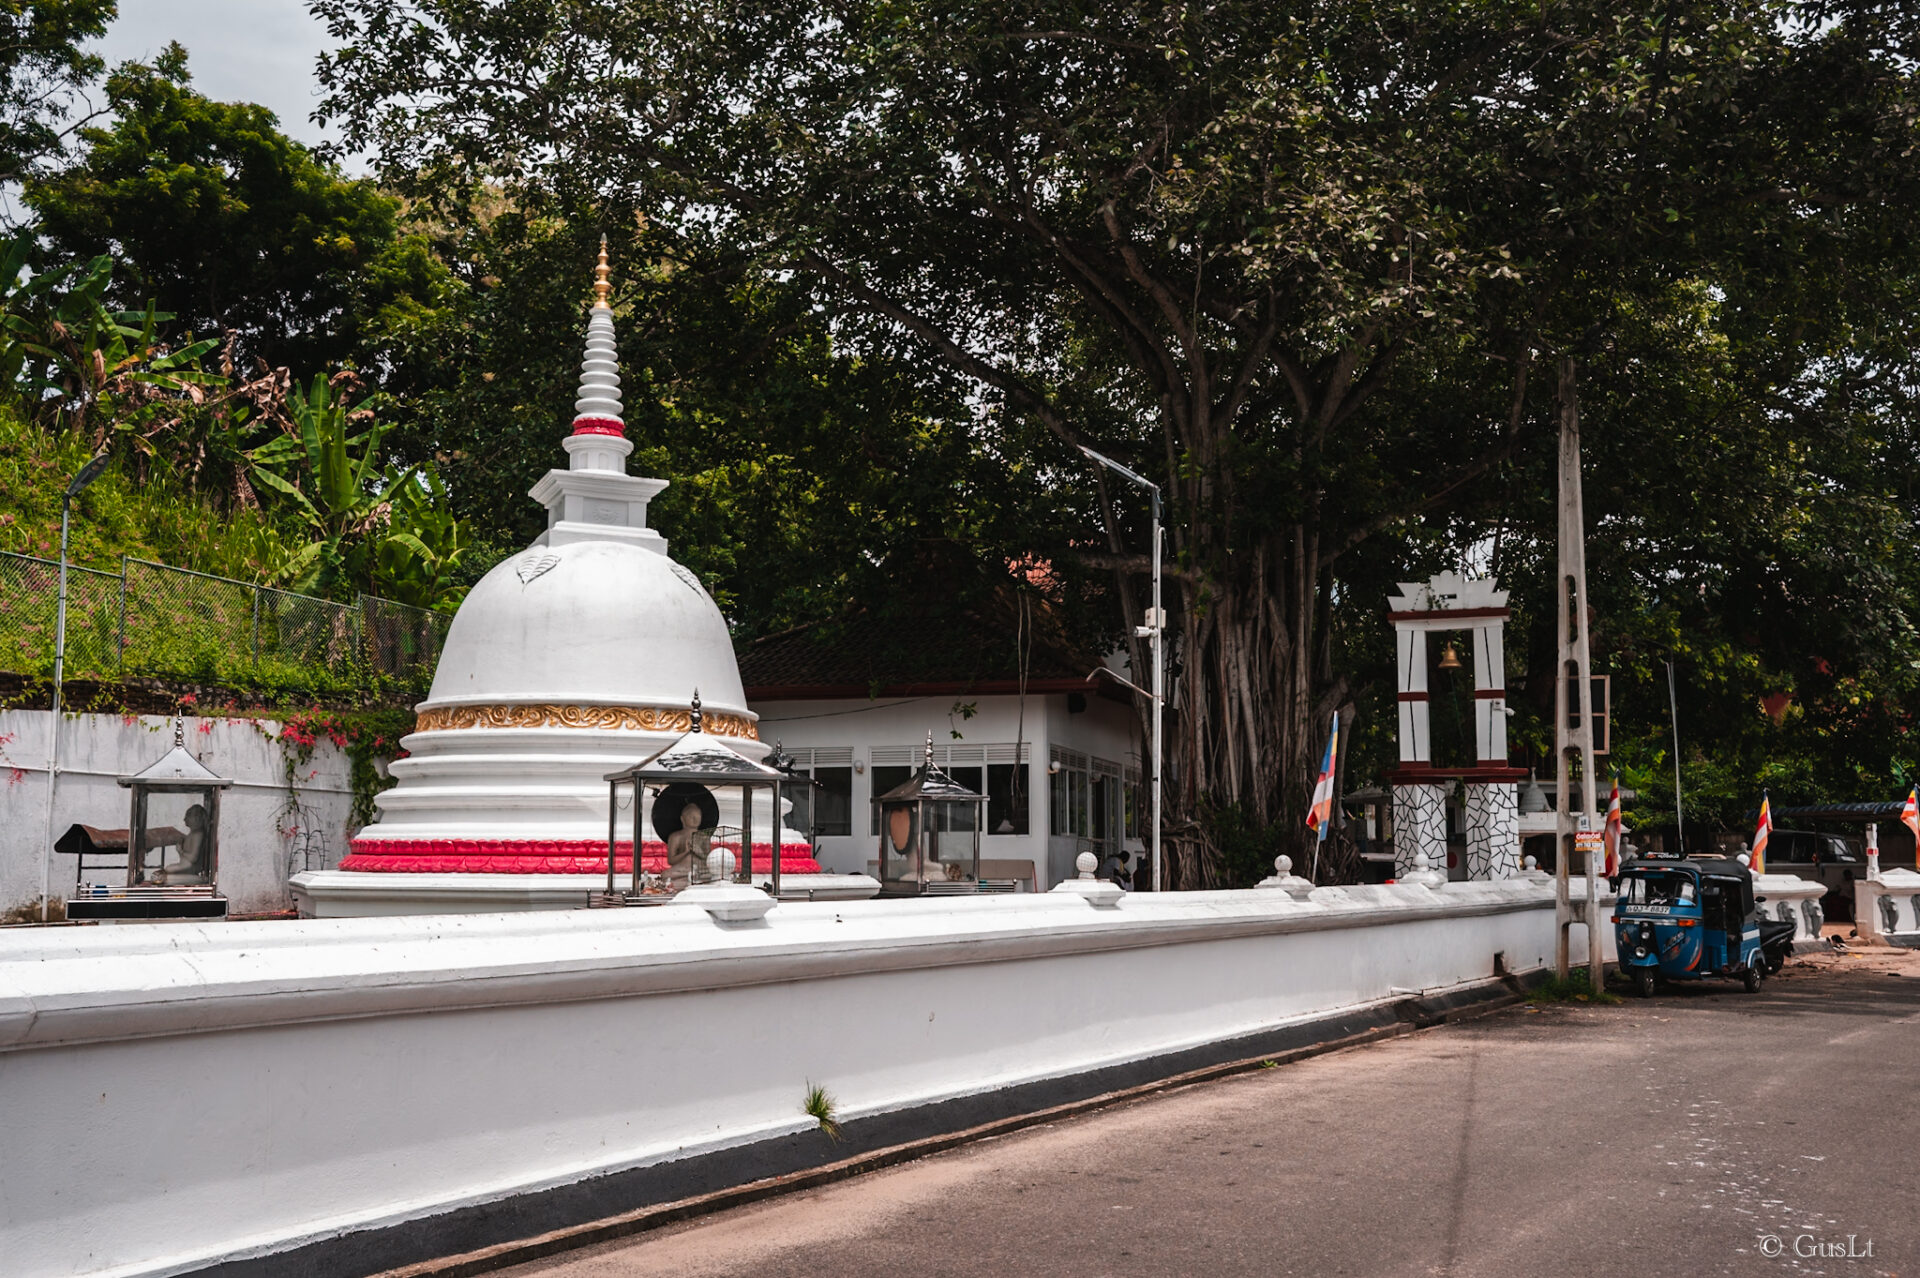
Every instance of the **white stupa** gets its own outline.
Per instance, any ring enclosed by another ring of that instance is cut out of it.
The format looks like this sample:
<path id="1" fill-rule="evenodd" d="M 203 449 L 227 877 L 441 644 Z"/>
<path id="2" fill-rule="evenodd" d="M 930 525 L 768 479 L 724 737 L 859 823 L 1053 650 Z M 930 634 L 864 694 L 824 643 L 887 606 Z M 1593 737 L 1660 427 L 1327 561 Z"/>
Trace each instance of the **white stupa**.
<path id="1" fill-rule="evenodd" d="M 550 470 L 530 491 L 548 510 L 548 528 L 529 548 L 499 564 L 474 587 L 453 620 L 428 697 L 391 770 L 398 784 L 378 797 L 379 819 L 356 835 L 339 871 L 295 875 L 295 891 L 306 913 L 334 914 L 582 903 L 586 889 L 604 881 L 609 833 L 607 775 L 652 755 L 687 734 L 697 693 L 705 731 L 756 761 L 768 753 L 745 700 L 727 624 L 694 573 L 668 556 L 666 540 L 647 526 L 647 505 L 668 483 L 624 473 L 633 444 L 625 437 L 606 252 L 603 241 L 565 470 Z M 803 835 L 782 829 L 782 877 L 818 875 Z M 664 864 L 665 845 L 643 837 L 642 860 Z M 771 870 L 770 845 L 756 842 L 753 869 Z M 742 824 L 721 793 L 721 823 Z M 615 866 L 626 870 L 632 843 L 621 840 Z M 752 825 L 766 832 L 771 813 L 759 810 Z"/>

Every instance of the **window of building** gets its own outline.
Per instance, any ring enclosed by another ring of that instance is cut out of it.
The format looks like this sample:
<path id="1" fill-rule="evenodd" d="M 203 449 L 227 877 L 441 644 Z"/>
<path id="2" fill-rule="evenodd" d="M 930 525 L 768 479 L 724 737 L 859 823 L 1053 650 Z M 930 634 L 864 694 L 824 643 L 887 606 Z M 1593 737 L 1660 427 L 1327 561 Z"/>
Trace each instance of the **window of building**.
<path id="1" fill-rule="evenodd" d="M 913 767 L 901 765 L 874 765 L 869 770 L 871 785 L 871 796 L 876 799 L 907 781 L 914 771 Z M 870 835 L 876 836 L 880 833 L 878 809 L 870 804 Z"/>
<path id="2" fill-rule="evenodd" d="M 814 834 L 821 837 L 851 835 L 852 766 L 815 766 L 811 775 L 820 785 L 812 790 Z"/>
<path id="3" fill-rule="evenodd" d="M 1092 779 L 1090 837 L 1103 845 L 1109 845 L 1116 837 L 1120 807 L 1119 777 L 1111 775 L 1094 775 Z"/>
<path id="4" fill-rule="evenodd" d="M 1030 831 L 1030 784 L 1028 777 L 1029 765 L 1008 763 L 987 766 L 987 792 L 989 799 L 987 811 L 987 832 L 995 834 L 1025 835 Z"/>
<path id="5" fill-rule="evenodd" d="M 935 810 L 940 814 L 939 827 L 942 831 L 969 832 L 973 830 L 978 811 L 977 805 L 949 804 Z M 982 792 L 983 779 L 981 767 L 951 766 L 944 769 L 953 780 L 977 793 Z"/>
<path id="6" fill-rule="evenodd" d="M 796 785 L 783 791 L 783 798 L 791 802 L 787 818 L 788 828 L 818 837 L 851 835 L 852 752 L 850 747 L 803 748 L 788 751 L 793 759 L 795 777 L 809 777 L 819 785 Z"/>
<path id="7" fill-rule="evenodd" d="M 1029 831 L 1030 746 L 1025 743 L 978 744 L 963 741 L 933 746 L 933 764 L 959 783 L 988 797 L 986 832 L 1024 834 Z M 869 753 L 871 794 L 876 797 L 905 782 L 925 759 L 925 746 L 872 746 Z M 942 829 L 971 831 L 975 809 L 960 808 Z M 869 813 L 870 834 L 879 835 L 877 814 Z"/>
<path id="8" fill-rule="evenodd" d="M 1089 832 L 1089 801 L 1091 788 L 1088 757 L 1077 752 L 1055 749 L 1051 756 L 1056 767 L 1050 778 L 1050 834 L 1061 837 L 1087 837 Z"/>

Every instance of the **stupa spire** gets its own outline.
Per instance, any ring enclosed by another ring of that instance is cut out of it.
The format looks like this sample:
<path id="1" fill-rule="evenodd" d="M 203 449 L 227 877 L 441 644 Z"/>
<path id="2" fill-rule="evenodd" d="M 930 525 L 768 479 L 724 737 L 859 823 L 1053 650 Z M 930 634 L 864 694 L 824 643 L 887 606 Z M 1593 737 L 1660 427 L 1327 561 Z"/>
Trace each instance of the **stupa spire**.
<path id="1" fill-rule="evenodd" d="M 595 275 L 595 300 L 590 315 L 572 433 L 576 435 L 607 435 L 624 437 L 623 404 L 621 398 L 618 361 L 610 299 L 610 269 L 606 239 L 603 234 Z"/>
<path id="2" fill-rule="evenodd" d="M 609 298 L 611 293 L 610 268 L 606 236 L 602 234 L 598 258 L 595 270 L 595 309 L 610 310 Z"/>
<path id="3" fill-rule="evenodd" d="M 561 443 L 568 456 L 567 470 L 550 470 L 529 493 L 548 509 L 548 530 L 539 538 L 542 545 L 557 547 L 580 541 L 629 541 L 665 554 L 666 542 L 646 525 L 646 504 L 668 485 L 665 480 L 627 475 L 625 465 L 635 446 L 625 435 L 614 328 L 608 255 L 604 235 L 595 272 L 594 299 L 588 318 L 585 353 L 571 433 Z"/>

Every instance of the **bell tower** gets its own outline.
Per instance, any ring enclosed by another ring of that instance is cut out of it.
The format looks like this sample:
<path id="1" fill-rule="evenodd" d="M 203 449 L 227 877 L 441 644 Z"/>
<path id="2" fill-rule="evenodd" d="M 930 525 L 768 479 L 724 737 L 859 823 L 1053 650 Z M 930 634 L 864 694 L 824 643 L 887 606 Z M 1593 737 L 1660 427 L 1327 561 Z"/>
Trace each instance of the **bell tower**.
<path id="1" fill-rule="evenodd" d="M 1400 583 L 1400 593 L 1389 598 L 1389 616 L 1396 633 L 1399 766 L 1391 775 L 1396 877 L 1412 871 L 1414 855 L 1424 852 L 1433 868 L 1448 866 L 1446 801 L 1455 782 L 1461 785 L 1467 878 L 1485 880 L 1511 878 L 1521 870 L 1517 785 L 1527 772 L 1508 766 L 1503 628 L 1510 615 L 1506 594 L 1493 579 L 1471 579 L 1457 573 L 1442 573 L 1423 583 Z M 1433 760 L 1427 650 L 1427 634 L 1463 630 L 1472 633 L 1475 759 L 1471 767 L 1437 768 Z"/>

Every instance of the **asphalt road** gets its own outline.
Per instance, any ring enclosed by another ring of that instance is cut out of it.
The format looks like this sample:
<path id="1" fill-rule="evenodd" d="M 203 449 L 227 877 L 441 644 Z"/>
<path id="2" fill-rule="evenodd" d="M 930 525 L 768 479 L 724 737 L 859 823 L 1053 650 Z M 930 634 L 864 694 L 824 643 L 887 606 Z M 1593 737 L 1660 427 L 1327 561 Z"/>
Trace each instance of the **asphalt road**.
<path id="1" fill-rule="evenodd" d="M 503 1272 L 557 1278 L 905 1275 L 1358 1275 L 1603 1275 L 1920 1275 L 1920 955 L 1882 953 L 1792 966 L 1756 997 L 1729 983 L 1684 988 L 1646 1002 L 1522 1009 L 1174 1092 L 971 1146 L 892 1169 Z"/>

